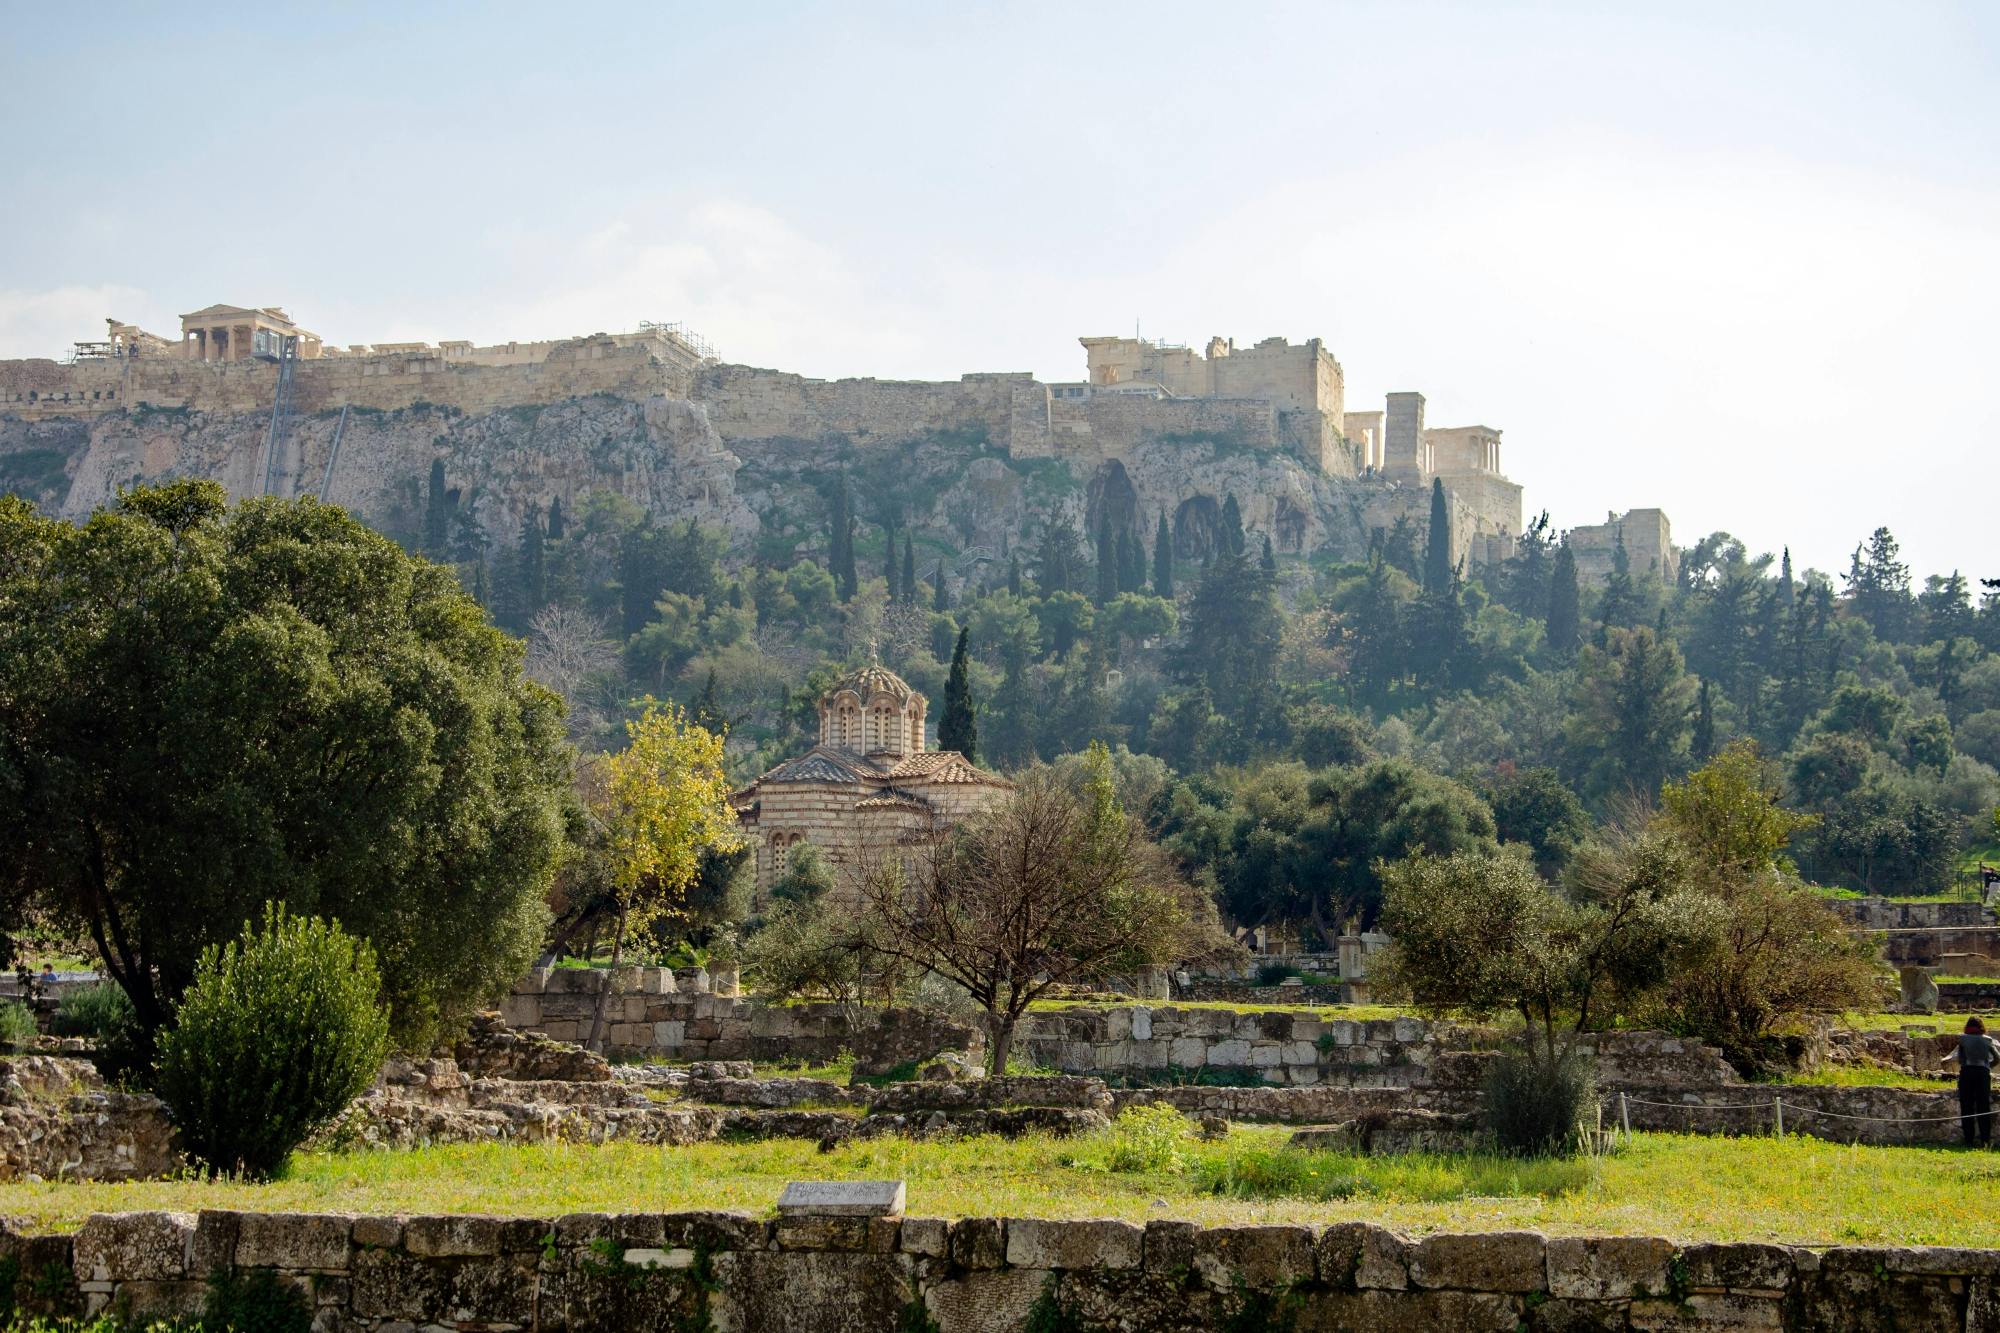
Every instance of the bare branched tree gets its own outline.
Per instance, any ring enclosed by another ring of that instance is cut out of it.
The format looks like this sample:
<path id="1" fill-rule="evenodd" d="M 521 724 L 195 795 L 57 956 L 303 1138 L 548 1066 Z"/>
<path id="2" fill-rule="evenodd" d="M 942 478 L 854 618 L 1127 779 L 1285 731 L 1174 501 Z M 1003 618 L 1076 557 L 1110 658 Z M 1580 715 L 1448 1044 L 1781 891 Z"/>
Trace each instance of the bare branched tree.
<path id="1" fill-rule="evenodd" d="M 607 637 L 604 622 L 596 616 L 561 603 L 544 607 L 531 620 L 526 670 L 532 677 L 569 700 L 588 676 L 611 669 L 617 664 L 618 646 Z"/>
<path id="2" fill-rule="evenodd" d="M 1004 1073 L 1017 1023 L 1033 1001 L 1057 986 L 1101 981 L 1146 965 L 1171 962 L 1208 950 L 1222 941 L 1211 907 L 1116 803 L 1105 758 L 1100 772 L 1087 775 L 1080 792 L 1046 770 L 1028 774 L 1004 805 L 954 832 L 939 831 L 907 855 L 885 859 L 862 874 L 860 888 L 872 947 L 953 981 L 985 1010 L 989 1028 L 988 1068 Z"/>

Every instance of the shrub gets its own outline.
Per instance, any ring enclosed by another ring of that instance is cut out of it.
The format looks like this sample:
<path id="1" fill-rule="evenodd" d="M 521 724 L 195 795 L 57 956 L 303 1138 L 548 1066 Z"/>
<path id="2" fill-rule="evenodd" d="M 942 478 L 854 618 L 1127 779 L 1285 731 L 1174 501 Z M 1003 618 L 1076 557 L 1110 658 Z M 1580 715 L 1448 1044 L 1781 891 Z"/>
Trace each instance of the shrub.
<path id="1" fill-rule="evenodd" d="M 1594 1103 L 1595 1089 L 1590 1065 L 1583 1057 L 1565 1053 L 1552 1059 L 1519 1049 L 1503 1052 L 1494 1062 L 1485 1087 L 1485 1109 L 1488 1127 L 1502 1151 L 1528 1156 L 1561 1156 L 1573 1154 L 1580 1145 L 1579 1129 L 1586 1109 Z"/>
<path id="2" fill-rule="evenodd" d="M 1130 1105 L 1120 1112 L 1109 1132 L 1102 1154 L 1094 1164 L 1107 1171 L 1119 1173 L 1142 1173 L 1180 1170 L 1185 1164 L 1184 1149 L 1190 1136 L 1190 1123 L 1176 1108 L 1164 1104 Z"/>
<path id="3" fill-rule="evenodd" d="M 72 988 L 63 993 L 50 1023 L 51 1033 L 64 1037 L 86 1037 L 104 1041 L 116 1038 L 133 1020 L 133 1010 L 129 999 L 120 987 L 113 983 L 101 982 L 92 985 Z"/>
<path id="4" fill-rule="evenodd" d="M 0 1001 L 0 1047 L 15 1050 L 22 1049 L 31 1043 L 40 1032 L 31 1011 L 19 1001 Z"/>
<path id="5" fill-rule="evenodd" d="M 324 920 L 289 916 L 278 904 L 269 904 L 260 929 L 246 926 L 241 940 L 203 951 L 193 984 L 177 1011 L 176 1026 L 162 1038 L 156 1085 L 191 1153 L 212 1171 L 268 1176 L 280 1168 L 299 1144 L 327 1123 L 372 1081 L 387 1050 L 388 1016 L 379 999 L 379 979 L 372 950 Z"/>
<path id="6" fill-rule="evenodd" d="M 1276 986 L 1287 980 L 1295 978 L 1304 979 L 1304 974 L 1294 967 L 1274 962 L 1269 962 L 1259 965 L 1251 984 L 1260 987 Z"/>

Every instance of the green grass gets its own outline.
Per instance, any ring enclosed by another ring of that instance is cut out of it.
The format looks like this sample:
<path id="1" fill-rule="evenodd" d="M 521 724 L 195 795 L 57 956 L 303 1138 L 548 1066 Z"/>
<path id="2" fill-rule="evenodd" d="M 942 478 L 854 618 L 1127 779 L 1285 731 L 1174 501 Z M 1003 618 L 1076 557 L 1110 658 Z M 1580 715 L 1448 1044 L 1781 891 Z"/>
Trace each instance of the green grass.
<path id="1" fill-rule="evenodd" d="M 1928 1079 L 1903 1071 L 1872 1066 L 1828 1065 L 1810 1074 L 1792 1074 L 1780 1081 L 1785 1085 L 1851 1087 L 1880 1086 L 1906 1088 L 1932 1092 L 1947 1091 L 1952 1085 L 1948 1080 Z"/>
<path id="2" fill-rule="evenodd" d="M 717 1143 L 666 1149 L 634 1145 L 467 1145 L 412 1151 L 303 1156 L 282 1180 L 264 1184 L 186 1180 L 122 1183 L 0 1183 L 0 1212 L 36 1229 L 74 1229 L 90 1212 L 216 1208 L 384 1213 L 491 1213 L 541 1217 L 579 1211 L 737 1209 L 768 1215 L 787 1180 L 897 1178 L 907 1180 L 911 1215 L 1178 1218 L 1207 1222 L 1372 1220 L 1406 1230 L 1535 1228 L 1554 1233 L 1658 1234 L 1680 1239 L 1751 1239 L 1801 1244 L 1856 1243 L 2000 1245 L 2000 1156 L 1945 1149 L 1844 1146 L 1812 1140 L 1641 1135 L 1609 1157 L 1575 1162 L 1527 1162 L 1490 1156 L 1365 1158 L 1290 1150 L 1283 1127 L 1244 1126 L 1220 1144 L 1186 1140 L 1167 1169 L 1114 1172 L 1104 1166 L 1107 1140 L 870 1140 L 822 1154 L 808 1141 Z"/>

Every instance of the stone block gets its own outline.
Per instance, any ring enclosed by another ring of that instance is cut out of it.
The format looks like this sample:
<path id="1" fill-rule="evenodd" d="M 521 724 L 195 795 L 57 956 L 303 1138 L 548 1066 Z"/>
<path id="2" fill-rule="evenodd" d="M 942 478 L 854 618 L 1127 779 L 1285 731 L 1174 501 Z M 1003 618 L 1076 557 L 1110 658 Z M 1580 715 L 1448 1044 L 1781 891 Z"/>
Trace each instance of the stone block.
<path id="1" fill-rule="evenodd" d="M 1173 1039 L 1169 1052 L 1169 1064 L 1183 1068 L 1190 1069 L 1201 1067 L 1207 1060 L 1208 1044 L 1205 1039 L 1195 1036 L 1184 1036 Z"/>
<path id="2" fill-rule="evenodd" d="M 630 1268 L 675 1270 L 688 1269 L 693 1266 L 695 1253 L 692 1249 L 680 1248 L 668 1250 L 655 1247 L 636 1247 L 623 1250 L 621 1261 Z"/>
<path id="3" fill-rule="evenodd" d="M 959 1268 L 983 1270 L 1001 1268 L 1006 1261 L 1005 1224 L 1001 1218 L 963 1218 L 952 1223 L 950 1230 L 949 1251 L 951 1262 Z"/>
<path id="4" fill-rule="evenodd" d="M 1683 1277 L 1689 1287 L 1697 1289 L 1722 1289 L 1781 1293 L 1789 1289 L 1794 1279 L 1795 1267 L 1794 1251 L 1784 1246 L 1756 1243 L 1695 1243 L 1684 1248 L 1680 1255 Z"/>
<path id="5" fill-rule="evenodd" d="M 403 1248 L 410 1254 L 423 1257 L 451 1257 L 490 1256 L 539 1250 L 541 1238 L 553 1230 L 548 1223 L 532 1219 L 505 1218 L 485 1216 L 430 1216 L 409 1219 L 404 1225 Z"/>
<path id="6" fill-rule="evenodd" d="M 74 1265 L 80 1280 L 91 1282 L 116 1282 L 178 1280 L 186 1276 L 186 1261 L 194 1236 L 196 1219 L 192 1214 L 163 1212 L 140 1212 L 121 1214 L 97 1214 L 89 1217 L 78 1231 L 74 1244 Z"/>
<path id="7" fill-rule="evenodd" d="M 1671 1241 L 1648 1237 L 1551 1238 L 1546 1245 L 1547 1289 L 1553 1297 L 1594 1301 L 1623 1300 L 1662 1293 L 1669 1288 L 1669 1269 L 1676 1252 Z"/>
<path id="8" fill-rule="evenodd" d="M 1359 1024 L 1350 1020 L 1335 1020 L 1329 1026 L 1333 1039 L 1333 1044 L 1340 1047 L 1350 1047 L 1359 1043 L 1362 1035 Z"/>
<path id="9" fill-rule="evenodd" d="M 1138 1225 L 1113 1219 L 1057 1220 L 1008 1218 L 1005 1259 L 1010 1266 L 1049 1269 L 1138 1268 L 1142 1262 L 1144 1230 Z"/>
<path id="10" fill-rule="evenodd" d="M 241 1215 L 234 1259 L 238 1266 L 274 1268 L 296 1271 L 344 1271 L 348 1265 L 352 1218 L 336 1215 L 246 1213 Z"/>
<path id="11" fill-rule="evenodd" d="M 501 1020 L 510 1027 L 521 1029 L 538 1027 L 541 1017 L 541 1002 L 538 995 L 511 994 L 502 1000 L 500 1008 Z"/>
<path id="12" fill-rule="evenodd" d="M 928 1283 L 923 1291 L 926 1307 L 941 1327 L 953 1333 L 1018 1333 L 1024 1326 L 1029 1311 L 1038 1300 L 1049 1275 L 1034 1269 L 967 1272 L 948 1281 Z"/>
<path id="13" fill-rule="evenodd" d="M 1128 1020 L 1130 1037 L 1136 1041 L 1151 1041 L 1153 1034 L 1153 1015 L 1150 1009 L 1143 1007 L 1136 1007 L 1130 1011 Z"/>
<path id="14" fill-rule="evenodd" d="M 780 1217 L 775 1224 L 776 1248 L 787 1251 L 839 1251 L 880 1254 L 894 1253 L 898 1248 L 900 1218 L 887 1216 L 802 1214 Z"/>
<path id="15" fill-rule="evenodd" d="M 1523 1319 L 1518 1299 L 1494 1294 L 1452 1291 L 1409 1291 L 1367 1290 L 1319 1295 L 1309 1298 L 1296 1323 L 1297 1333 L 1410 1333 L 1414 1330 L 1460 1333 L 1515 1333 L 1528 1326 Z"/>
<path id="16" fill-rule="evenodd" d="M 1244 1066 L 1249 1064 L 1251 1048 L 1248 1039 L 1233 1038 L 1215 1043 L 1209 1047 L 1205 1061 L 1199 1062 L 1218 1066 Z"/>
<path id="17" fill-rule="evenodd" d="M 1213 1289 L 1230 1290 L 1240 1284 L 1252 1289 L 1265 1290 L 1314 1280 L 1317 1269 L 1314 1235 L 1307 1227 L 1282 1225 L 1241 1225 L 1206 1228 L 1194 1236 L 1194 1269 Z"/>
<path id="18" fill-rule="evenodd" d="M 1276 1042 L 1259 1042 L 1250 1047 L 1248 1065 L 1254 1068 L 1273 1069 L 1283 1064 L 1283 1048 Z"/>
<path id="19" fill-rule="evenodd" d="M 354 1246 L 372 1248 L 388 1248 L 400 1245 L 402 1234 L 402 1221 L 396 1217 L 363 1216 L 354 1219 L 351 1229 L 351 1238 Z"/>
<path id="20" fill-rule="evenodd" d="M 1392 1039 L 1398 1043 L 1411 1044 L 1422 1042 L 1426 1035 L 1425 1025 L 1421 1020 L 1410 1017 L 1398 1017 L 1390 1021 Z"/>
<path id="21" fill-rule="evenodd" d="M 685 1043 L 685 1023 L 680 1021 L 663 1021 L 652 1024 L 652 1042 L 656 1047 L 667 1050 L 676 1050 Z"/>
<path id="22" fill-rule="evenodd" d="M 198 1274 L 207 1274 L 219 1268 L 234 1268 L 236 1261 L 236 1245 L 243 1214 L 232 1211 L 204 1210 L 197 1214 L 194 1233 L 189 1245 L 186 1272 Z"/>
<path id="23" fill-rule="evenodd" d="M 1385 1228 L 1366 1222 L 1334 1223 L 1323 1232 L 1318 1243 L 1318 1271 L 1321 1282 L 1333 1288 L 1351 1287 L 1362 1290 L 1405 1290 L 1409 1285 L 1407 1241 Z"/>
<path id="24" fill-rule="evenodd" d="M 708 1249 L 712 1251 L 742 1251 L 763 1250 L 769 1246 L 771 1226 L 761 1219 L 737 1212 L 708 1211 L 659 1215 L 660 1235 L 664 1244 Z"/>
<path id="25" fill-rule="evenodd" d="M 929 1218 L 904 1218 L 899 1238 L 899 1247 L 903 1253 L 934 1258 L 945 1258 L 949 1251 L 949 1223 L 945 1219 Z"/>
<path id="26" fill-rule="evenodd" d="M 1195 1260 L 1195 1241 L 1199 1229 L 1194 1222 L 1161 1219 L 1148 1222 L 1144 1229 L 1143 1252 L 1143 1267 L 1151 1274 L 1174 1274 L 1193 1271 Z"/>
<path id="27" fill-rule="evenodd" d="M 1739 1330 L 1781 1329 L 1785 1327 L 1783 1302 L 1773 1298 L 1718 1292 L 1694 1291 L 1678 1303 L 1669 1299 L 1634 1301 L 1627 1309 L 1628 1328 L 1641 1331 L 1666 1330 Z M 1841 1327 L 1838 1321 L 1825 1327 Z"/>
<path id="28" fill-rule="evenodd" d="M 1299 1066 L 1315 1066 L 1318 1062 L 1318 1052 L 1314 1042 L 1294 1040 L 1285 1044 L 1281 1049 L 1282 1059 L 1285 1064 Z"/>
<path id="29" fill-rule="evenodd" d="M 1539 1233 L 1518 1231 L 1430 1236 L 1414 1244 L 1409 1252 L 1409 1275 L 1414 1286 L 1486 1292 L 1523 1293 L 1544 1290 L 1547 1281 L 1543 1236 Z"/>

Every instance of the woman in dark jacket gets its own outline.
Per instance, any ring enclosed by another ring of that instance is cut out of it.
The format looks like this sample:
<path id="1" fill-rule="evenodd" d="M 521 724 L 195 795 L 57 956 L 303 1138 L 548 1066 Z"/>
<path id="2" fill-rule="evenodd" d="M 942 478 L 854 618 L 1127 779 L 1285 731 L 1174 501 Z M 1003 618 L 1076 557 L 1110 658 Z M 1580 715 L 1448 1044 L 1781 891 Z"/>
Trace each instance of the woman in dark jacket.
<path id="1" fill-rule="evenodd" d="M 2000 1056 L 2000 1047 L 1986 1034 L 1983 1021 L 1976 1016 L 1967 1019 L 1955 1049 L 1944 1056 L 1945 1061 L 1958 1061 L 1957 1086 L 1963 1142 L 1968 1146 L 1991 1147 L 1993 1118 L 1991 1095 L 1991 1078 L 1993 1065 Z"/>

